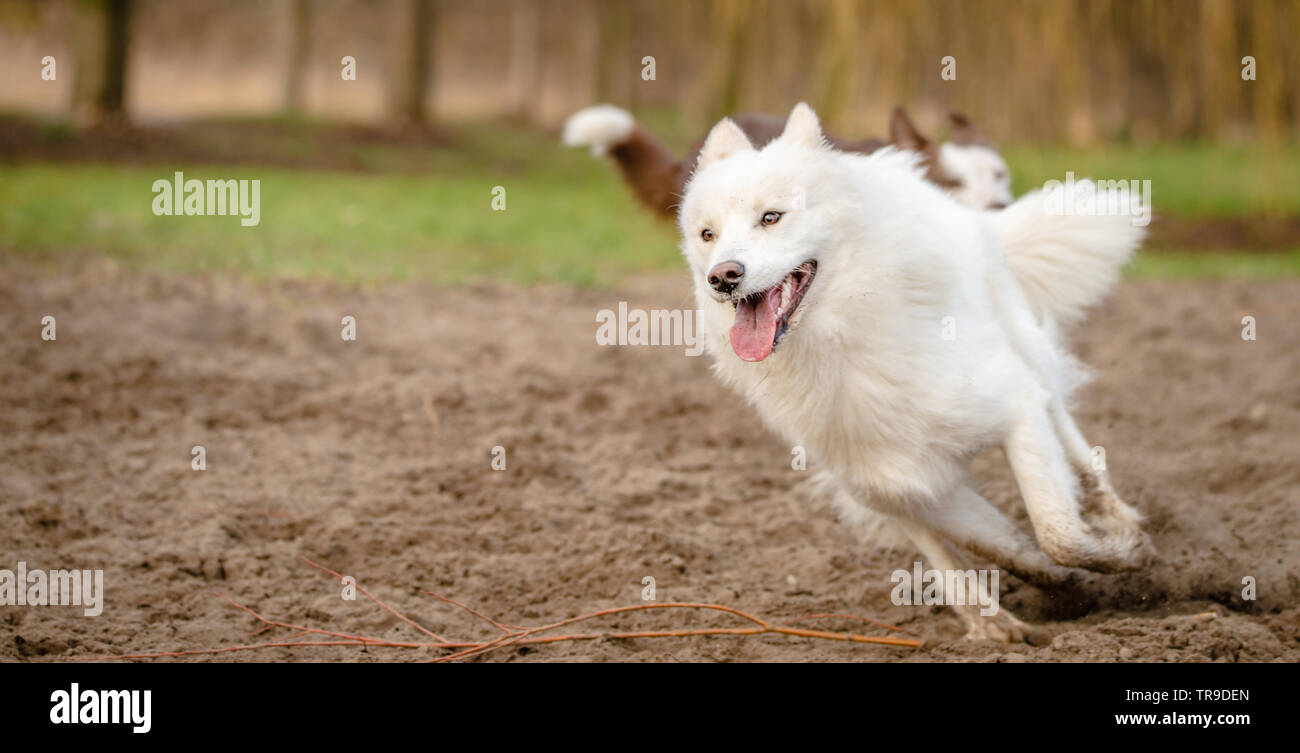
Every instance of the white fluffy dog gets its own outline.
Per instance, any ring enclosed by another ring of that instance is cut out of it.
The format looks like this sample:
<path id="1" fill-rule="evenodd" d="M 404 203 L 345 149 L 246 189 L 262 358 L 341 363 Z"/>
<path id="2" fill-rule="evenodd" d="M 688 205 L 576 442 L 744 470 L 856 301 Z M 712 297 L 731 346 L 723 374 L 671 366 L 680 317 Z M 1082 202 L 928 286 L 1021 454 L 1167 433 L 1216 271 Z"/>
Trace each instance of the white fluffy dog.
<path id="1" fill-rule="evenodd" d="M 1068 400 L 1083 371 L 1061 344 L 1056 325 L 1074 320 L 1110 288 L 1144 232 L 1125 217 L 1050 214 L 1043 193 L 1033 193 L 997 214 L 967 209 L 922 179 L 912 155 L 888 149 L 863 157 L 827 147 L 815 113 L 802 103 L 793 110 L 781 136 L 759 151 L 730 119 L 712 128 L 684 196 L 679 221 L 703 319 L 701 327 L 718 376 L 755 406 L 767 424 L 821 465 L 835 486 L 835 505 L 846 518 L 881 518 L 906 533 L 936 569 L 963 570 L 962 548 L 1037 583 L 1067 581 L 1072 566 L 1110 572 L 1141 567 L 1153 554 L 1138 513 L 1117 496 L 1068 410 Z M 1004 447 L 1032 522 L 1038 545 L 977 492 L 968 471 L 973 454 L 994 444 Z M 973 639 L 1032 640 L 1037 632 L 1005 611 L 985 617 L 974 607 L 958 607 Z"/>

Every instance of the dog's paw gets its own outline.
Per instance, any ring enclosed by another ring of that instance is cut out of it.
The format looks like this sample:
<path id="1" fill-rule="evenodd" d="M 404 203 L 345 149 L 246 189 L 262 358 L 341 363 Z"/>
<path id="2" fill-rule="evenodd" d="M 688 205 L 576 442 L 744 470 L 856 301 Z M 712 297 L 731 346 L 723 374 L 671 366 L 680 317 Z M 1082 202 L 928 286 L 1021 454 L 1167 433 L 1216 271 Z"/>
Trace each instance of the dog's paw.
<path id="1" fill-rule="evenodd" d="M 1093 551 L 1096 562 L 1087 568 L 1104 572 L 1120 572 L 1142 569 L 1155 563 L 1157 556 L 1149 535 L 1142 529 L 1143 515 L 1121 499 L 1104 474 L 1085 474 L 1081 476 L 1085 492 L 1081 501 L 1081 516 L 1095 541 L 1085 548 Z"/>
<path id="2" fill-rule="evenodd" d="M 1159 562 L 1159 555 L 1150 536 L 1145 531 L 1137 530 L 1135 543 L 1128 548 L 1127 555 L 1124 559 L 1125 571 L 1141 570 L 1150 568 Z"/>
<path id="3" fill-rule="evenodd" d="M 1044 628 L 1023 622 L 1007 611 L 1001 610 L 996 615 L 986 616 L 975 613 L 967 615 L 968 631 L 965 636 L 966 640 L 979 641 L 993 641 L 1003 643 L 1024 643 L 1037 646 L 1045 645 L 1051 642 L 1051 633 Z"/>
<path id="4" fill-rule="evenodd" d="M 1122 531 L 1108 531 L 1094 526 L 1091 531 L 1085 530 L 1076 531 L 1068 536 L 1061 535 L 1040 537 L 1040 544 L 1049 557 L 1060 565 L 1105 573 L 1127 572 L 1147 568 L 1157 561 L 1155 548 L 1148 534 L 1135 526 Z"/>
<path id="5" fill-rule="evenodd" d="M 1144 531 L 1139 529 L 1127 531 L 1123 536 L 1112 536 L 1102 540 L 1098 548 L 1105 552 L 1105 556 L 1099 558 L 1093 567 L 1089 568 L 1100 572 L 1111 573 L 1130 572 L 1149 568 L 1158 562 L 1158 556 L 1150 536 Z"/>

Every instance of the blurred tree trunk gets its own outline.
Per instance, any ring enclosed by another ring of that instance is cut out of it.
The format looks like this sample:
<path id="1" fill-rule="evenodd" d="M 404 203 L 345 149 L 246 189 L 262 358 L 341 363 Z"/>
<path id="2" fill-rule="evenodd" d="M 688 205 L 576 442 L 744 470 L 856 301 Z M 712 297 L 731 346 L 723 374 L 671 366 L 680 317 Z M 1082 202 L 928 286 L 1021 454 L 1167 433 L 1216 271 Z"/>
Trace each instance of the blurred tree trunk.
<path id="1" fill-rule="evenodd" d="M 639 81 L 640 57 L 632 50 L 633 21 L 633 6 L 626 2 L 601 2 L 597 0 L 596 13 L 598 24 L 597 81 L 596 85 L 597 99 L 603 102 L 613 102 L 623 106 L 630 106 L 635 83 Z"/>
<path id="2" fill-rule="evenodd" d="M 1249 82 L 1253 103 L 1253 113 L 1256 131 L 1262 141 L 1273 146 L 1281 142 L 1283 130 L 1283 113 L 1286 97 L 1284 59 L 1278 38 L 1277 13 L 1279 4 L 1268 0 L 1263 0 L 1253 5 L 1252 29 L 1250 54 L 1254 56 L 1261 71 L 1257 69 L 1257 80 Z"/>
<path id="3" fill-rule="evenodd" d="M 109 121 L 121 122 L 126 120 L 125 105 L 125 85 L 129 39 L 130 0 L 108 0 L 106 8 L 105 31 L 105 44 L 103 61 L 104 77 L 97 101 L 100 117 Z"/>
<path id="4" fill-rule="evenodd" d="M 311 17 L 309 7 L 309 0 L 290 0 L 287 34 L 288 38 L 288 55 L 286 71 L 284 97 L 285 107 L 288 112 L 295 115 L 301 114 L 304 106 L 304 85 L 309 46 Z"/>
<path id="5" fill-rule="evenodd" d="M 405 0 L 399 4 L 398 20 L 401 43 L 396 51 L 399 59 L 391 72 L 390 107 L 393 119 L 399 124 L 422 125 L 429 121 L 425 104 L 429 82 L 432 78 L 432 45 L 433 27 L 436 20 L 432 0 Z"/>
<path id="6" fill-rule="evenodd" d="M 683 0 L 671 3 L 663 38 L 665 54 L 675 61 L 674 68 L 682 70 L 701 70 L 704 54 L 694 42 L 699 27 L 700 5 Z M 673 103 L 677 105 L 677 114 L 682 124 L 692 131 L 698 131 L 712 125 L 707 119 L 712 113 L 706 105 L 706 99 L 710 92 L 706 76 L 698 75 L 690 76 L 666 75 L 661 78 L 661 88 L 656 87 L 657 92 L 667 94 L 656 100 L 657 104 Z M 682 149 L 685 144 L 672 144 Z"/>
<path id="7" fill-rule="evenodd" d="M 1161 54 L 1165 57 L 1165 80 L 1169 99 L 1165 114 L 1165 121 L 1162 136 L 1166 138 L 1187 138 L 1196 135 L 1196 125 L 1198 113 L 1197 99 L 1204 94 L 1203 82 L 1188 72 L 1196 69 L 1189 59 L 1190 55 L 1200 52 L 1194 49 L 1189 50 L 1188 40 L 1195 39 L 1196 24 L 1204 21 L 1193 15 L 1194 9 L 1189 6 L 1188 13 L 1177 13 L 1160 12 L 1155 17 Z"/>
<path id="8" fill-rule="evenodd" d="M 714 93 L 709 103 L 712 110 L 709 120 L 714 123 L 722 117 L 736 114 L 740 102 L 745 70 L 743 63 L 746 42 L 749 34 L 750 8 L 746 0 L 716 0 L 713 8 L 714 28 L 721 41 L 715 45 L 714 69 L 717 73 Z"/>
<path id="9" fill-rule="evenodd" d="M 530 0 L 515 0 L 510 13 L 509 83 L 508 88 L 509 105 L 507 109 L 511 115 L 526 120 L 534 116 L 542 61 L 541 28 L 541 12 L 538 4 Z"/>
<path id="10" fill-rule="evenodd" d="M 821 13 L 819 38 L 823 41 L 818 57 L 812 104 L 825 124 L 837 127 L 845 126 L 840 117 L 851 99 L 857 85 L 857 62 L 856 58 L 858 27 L 857 8 L 852 0 L 834 0 L 818 7 Z"/>

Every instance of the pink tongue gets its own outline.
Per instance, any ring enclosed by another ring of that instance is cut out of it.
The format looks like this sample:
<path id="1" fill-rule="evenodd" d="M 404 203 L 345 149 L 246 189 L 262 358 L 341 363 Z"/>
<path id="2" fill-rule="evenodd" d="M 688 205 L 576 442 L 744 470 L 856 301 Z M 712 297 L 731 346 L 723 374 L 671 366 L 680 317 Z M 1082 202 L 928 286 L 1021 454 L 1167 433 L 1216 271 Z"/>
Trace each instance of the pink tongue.
<path id="1" fill-rule="evenodd" d="M 774 343 L 781 292 L 781 286 L 777 285 L 755 299 L 747 298 L 741 301 L 737 307 L 735 321 L 730 331 L 730 340 L 734 351 L 742 360 L 754 362 L 763 360 L 771 353 Z"/>

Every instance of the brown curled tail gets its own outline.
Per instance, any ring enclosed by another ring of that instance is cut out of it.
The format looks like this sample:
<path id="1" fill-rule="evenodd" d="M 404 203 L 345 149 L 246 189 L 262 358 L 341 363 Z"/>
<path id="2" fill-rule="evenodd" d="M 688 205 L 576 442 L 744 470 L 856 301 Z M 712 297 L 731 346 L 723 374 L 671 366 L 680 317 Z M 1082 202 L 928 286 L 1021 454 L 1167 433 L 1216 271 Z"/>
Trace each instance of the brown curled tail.
<path id="1" fill-rule="evenodd" d="M 625 111 L 610 105 L 599 105 L 581 110 L 569 118 L 564 129 L 564 143 L 571 146 L 589 146 L 595 156 L 605 155 L 614 160 L 623 176 L 643 205 L 665 217 L 674 218 L 680 192 L 689 169 L 684 169 L 681 159 L 672 154 L 657 137 L 638 123 Z"/>

